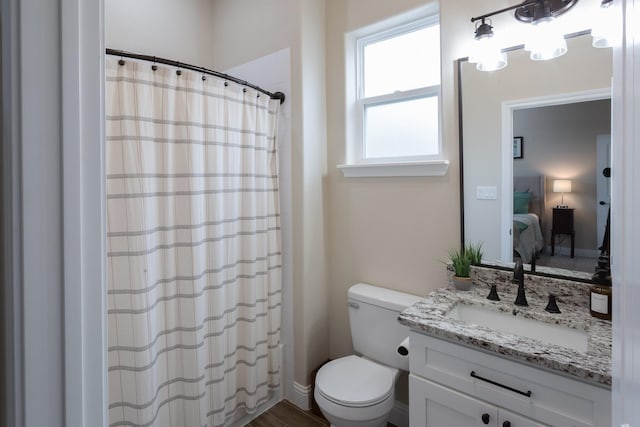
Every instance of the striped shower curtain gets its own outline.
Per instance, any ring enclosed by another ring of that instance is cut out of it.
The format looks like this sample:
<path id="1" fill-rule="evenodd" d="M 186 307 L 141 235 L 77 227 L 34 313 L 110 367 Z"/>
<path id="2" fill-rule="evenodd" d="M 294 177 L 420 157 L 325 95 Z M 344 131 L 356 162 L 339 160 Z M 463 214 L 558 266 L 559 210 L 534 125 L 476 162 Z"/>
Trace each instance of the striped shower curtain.
<path id="1" fill-rule="evenodd" d="M 109 426 L 223 426 L 253 411 L 280 387 L 281 255 L 277 152 L 275 139 L 279 102 L 255 91 L 191 71 L 159 66 L 154 72 L 149 64 L 129 60 L 120 66 L 117 58 L 107 58 L 106 87 L 106 116 L 108 331 Z"/>

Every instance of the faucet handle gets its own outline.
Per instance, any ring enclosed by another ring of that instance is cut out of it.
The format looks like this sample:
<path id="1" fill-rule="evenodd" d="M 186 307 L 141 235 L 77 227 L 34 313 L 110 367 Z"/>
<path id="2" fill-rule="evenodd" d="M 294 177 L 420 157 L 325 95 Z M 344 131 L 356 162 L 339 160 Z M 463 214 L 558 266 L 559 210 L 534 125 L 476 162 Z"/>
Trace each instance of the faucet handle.
<path id="1" fill-rule="evenodd" d="M 552 313 L 562 313 L 557 305 L 556 296 L 552 294 L 550 294 L 547 306 L 545 308 L 546 311 Z"/>
<path id="2" fill-rule="evenodd" d="M 529 305 L 527 300 L 526 297 L 525 291 L 524 282 L 521 282 L 518 287 L 516 300 L 515 300 L 514 304 L 520 306 L 527 306 Z"/>
<path id="3" fill-rule="evenodd" d="M 501 301 L 497 292 L 497 288 L 496 284 L 492 284 L 491 287 L 491 289 L 489 294 L 487 297 L 488 300 L 495 301 Z"/>

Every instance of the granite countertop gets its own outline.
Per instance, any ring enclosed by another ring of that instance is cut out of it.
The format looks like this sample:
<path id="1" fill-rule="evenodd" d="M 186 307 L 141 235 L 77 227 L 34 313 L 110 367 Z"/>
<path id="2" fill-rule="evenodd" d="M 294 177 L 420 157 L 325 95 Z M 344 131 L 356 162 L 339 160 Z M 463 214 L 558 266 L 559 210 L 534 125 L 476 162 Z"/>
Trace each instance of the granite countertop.
<path id="1" fill-rule="evenodd" d="M 502 301 L 496 302 L 487 300 L 486 288 L 475 286 L 472 291 L 465 292 L 446 287 L 435 291 L 422 300 L 400 313 L 399 322 L 413 329 L 440 338 L 478 348 L 538 367 L 560 372 L 600 386 L 611 386 L 611 322 L 594 318 L 590 315 L 588 307 L 558 303 L 562 312 L 554 315 L 543 310 L 548 300 L 527 295 L 529 307 L 514 306 L 513 302 L 515 298 L 515 294 L 500 294 Z M 584 353 L 557 345 L 548 344 L 540 341 L 449 318 L 445 316 L 457 304 L 472 304 L 488 310 L 507 313 L 554 324 L 585 330 L 588 335 L 587 351 Z"/>

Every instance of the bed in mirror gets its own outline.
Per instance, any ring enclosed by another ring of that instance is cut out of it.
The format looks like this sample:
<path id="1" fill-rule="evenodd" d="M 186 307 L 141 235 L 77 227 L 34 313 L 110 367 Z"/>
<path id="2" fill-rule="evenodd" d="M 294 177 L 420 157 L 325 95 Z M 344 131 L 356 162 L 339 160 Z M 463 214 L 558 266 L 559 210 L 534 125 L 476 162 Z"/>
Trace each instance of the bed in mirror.
<path id="1" fill-rule="evenodd" d="M 458 59 L 462 212 L 461 229 L 463 243 L 483 244 L 485 265 L 510 266 L 519 257 L 526 264 L 535 263 L 539 273 L 585 280 L 595 271 L 598 257 L 608 250 L 609 168 L 611 113 L 610 91 L 612 70 L 612 50 L 592 48 L 590 34 L 573 35 L 567 40 L 568 53 L 551 61 L 531 61 L 525 49 L 515 48 L 508 51 L 508 67 L 492 72 L 479 71 L 465 59 Z"/>

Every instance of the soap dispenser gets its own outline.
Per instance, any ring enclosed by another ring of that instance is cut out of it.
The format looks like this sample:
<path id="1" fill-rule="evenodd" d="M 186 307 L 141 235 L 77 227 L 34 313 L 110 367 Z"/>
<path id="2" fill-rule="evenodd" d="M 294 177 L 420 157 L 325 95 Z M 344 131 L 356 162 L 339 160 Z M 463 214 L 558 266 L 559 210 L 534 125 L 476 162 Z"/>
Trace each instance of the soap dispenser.
<path id="1" fill-rule="evenodd" d="M 598 261 L 598 265 L 592 279 L 593 284 L 590 290 L 590 312 L 593 317 L 608 320 L 612 320 L 612 286 L 610 268 L 610 262 L 609 257 L 604 255 L 599 257 Z"/>

